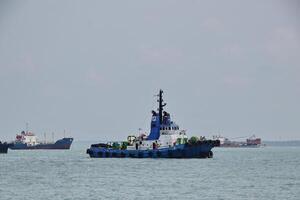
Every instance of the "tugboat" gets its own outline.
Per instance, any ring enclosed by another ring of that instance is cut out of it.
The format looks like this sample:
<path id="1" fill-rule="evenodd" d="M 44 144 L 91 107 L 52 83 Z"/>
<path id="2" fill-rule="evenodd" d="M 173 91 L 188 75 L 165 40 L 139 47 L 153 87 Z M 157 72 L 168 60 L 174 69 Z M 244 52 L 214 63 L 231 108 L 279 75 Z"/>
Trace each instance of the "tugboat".
<path id="1" fill-rule="evenodd" d="M 7 153 L 8 151 L 9 145 L 11 145 L 5 142 L 3 144 L 0 140 L 0 153 Z"/>
<path id="2" fill-rule="evenodd" d="M 38 149 L 70 149 L 71 145 L 73 141 L 73 138 L 63 138 L 58 140 L 54 143 L 55 142 L 39 142 L 36 136 L 36 135 L 31 132 L 27 131 L 22 131 L 21 134 L 17 134 L 16 137 L 15 141 L 9 146 L 10 149 L 15 150 L 19 150 Z"/>
<path id="3" fill-rule="evenodd" d="M 87 151 L 90 157 L 95 158 L 110 158 L 114 157 L 119 158 L 123 158 L 127 157 L 134 158 L 212 158 L 213 156 L 212 148 L 220 145 L 220 140 L 207 140 L 203 137 L 199 138 L 195 137 L 188 138 L 185 130 L 180 130 L 178 125 L 171 120 L 170 114 L 162 109 L 167 105 L 164 103 L 162 96 L 164 91 L 160 90 L 158 95 L 158 104 L 159 102 L 158 112 L 152 111 L 151 129 L 149 135 L 143 134 L 136 137 L 132 135 L 128 136 L 127 141 L 121 142 L 112 142 L 93 144 L 91 146 Z"/>

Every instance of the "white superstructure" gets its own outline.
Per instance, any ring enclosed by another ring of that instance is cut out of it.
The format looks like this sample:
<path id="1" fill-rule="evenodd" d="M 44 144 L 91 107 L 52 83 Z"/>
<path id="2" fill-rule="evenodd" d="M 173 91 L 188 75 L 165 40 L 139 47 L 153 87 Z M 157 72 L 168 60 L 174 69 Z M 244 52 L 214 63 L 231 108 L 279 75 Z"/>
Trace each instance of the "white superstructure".
<path id="1" fill-rule="evenodd" d="M 38 140 L 37 142 L 37 138 L 32 132 L 28 132 L 22 131 L 20 135 L 18 134 L 16 137 L 16 141 L 14 142 L 19 143 L 27 144 L 29 146 L 33 146 L 39 144 Z"/>

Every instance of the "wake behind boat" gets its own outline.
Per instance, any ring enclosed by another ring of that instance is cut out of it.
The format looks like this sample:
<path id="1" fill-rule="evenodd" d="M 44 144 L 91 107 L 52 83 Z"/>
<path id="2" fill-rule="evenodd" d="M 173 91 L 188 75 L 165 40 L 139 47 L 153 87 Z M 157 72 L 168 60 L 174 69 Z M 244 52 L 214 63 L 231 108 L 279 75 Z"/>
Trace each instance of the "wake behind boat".
<path id="1" fill-rule="evenodd" d="M 45 142 L 39 142 L 36 136 L 36 135 L 31 132 L 27 131 L 22 131 L 21 134 L 17 134 L 15 141 L 9 146 L 10 149 L 15 150 L 19 150 L 38 149 L 70 149 L 71 145 L 73 141 L 73 138 L 64 138 L 60 139 L 55 142 L 49 142 L 43 141 Z"/>
<path id="2" fill-rule="evenodd" d="M 214 147 L 219 146 L 220 142 L 219 140 L 207 140 L 203 137 L 199 138 L 195 137 L 188 138 L 185 130 L 180 130 L 178 125 L 172 121 L 169 113 L 163 111 L 163 107 L 166 106 L 162 98 L 163 91 L 160 89 L 158 96 L 158 101 L 159 105 L 158 112 L 152 111 L 151 129 L 149 135 L 143 134 L 137 136 L 128 136 L 127 141 L 121 142 L 114 142 L 94 144 L 86 151 L 92 158 L 116 157 L 121 158 L 125 157 L 138 158 L 211 158 L 214 153 L 210 150 Z"/>

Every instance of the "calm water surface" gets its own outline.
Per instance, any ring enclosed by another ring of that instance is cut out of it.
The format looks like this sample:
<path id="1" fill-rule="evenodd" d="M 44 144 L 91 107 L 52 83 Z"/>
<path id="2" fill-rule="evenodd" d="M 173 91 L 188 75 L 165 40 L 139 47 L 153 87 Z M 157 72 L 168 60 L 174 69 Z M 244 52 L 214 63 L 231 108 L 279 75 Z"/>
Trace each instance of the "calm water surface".
<path id="1" fill-rule="evenodd" d="M 90 143 L 76 142 L 69 151 L 59 151 L 55 150 L 49 151 L 42 150 L 32 151 L 11 151 L 6 155 L 0 155 L 0 200 L 21 200 L 86 199 L 201 199 L 296 199 L 300 199 L 300 147 L 269 147 L 253 149 L 229 149 L 214 148 L 214 159 L 119 159 L 115 158 L 99 159 L 90 159 L 85 152 Z"/>

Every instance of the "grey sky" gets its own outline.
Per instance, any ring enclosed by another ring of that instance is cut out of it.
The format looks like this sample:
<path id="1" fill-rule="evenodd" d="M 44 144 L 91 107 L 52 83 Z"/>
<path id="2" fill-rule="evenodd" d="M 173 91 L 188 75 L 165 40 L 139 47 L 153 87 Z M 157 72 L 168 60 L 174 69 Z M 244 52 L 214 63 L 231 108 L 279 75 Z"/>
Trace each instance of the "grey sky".
<path id="1" fill-rule="evenodd" d="M 160 88 L 164 89 L 167 108 L 175 121 L 191 135 L 211 135 L 217 132 L 229 137 L 245 136 L 255 134 L 265 139 L 300 139 L 300 5 L 299 1 L 163 1 L 52 1 L 2 1 L 0 3 L 0 139 L 12 140 L 24 127 L 26 122 L 30 123 L 30 128 L 40 136 L 45 132 L 49 134 L 54 131 L 57 137 L 61 136 L 64 129 L 78 140 L 86 140 L 125 139 L 127 135 L 137 132 L 139 127 L 148 132 L 151 116 L 150 111 L 156 107 L 154 95 Z"/>

